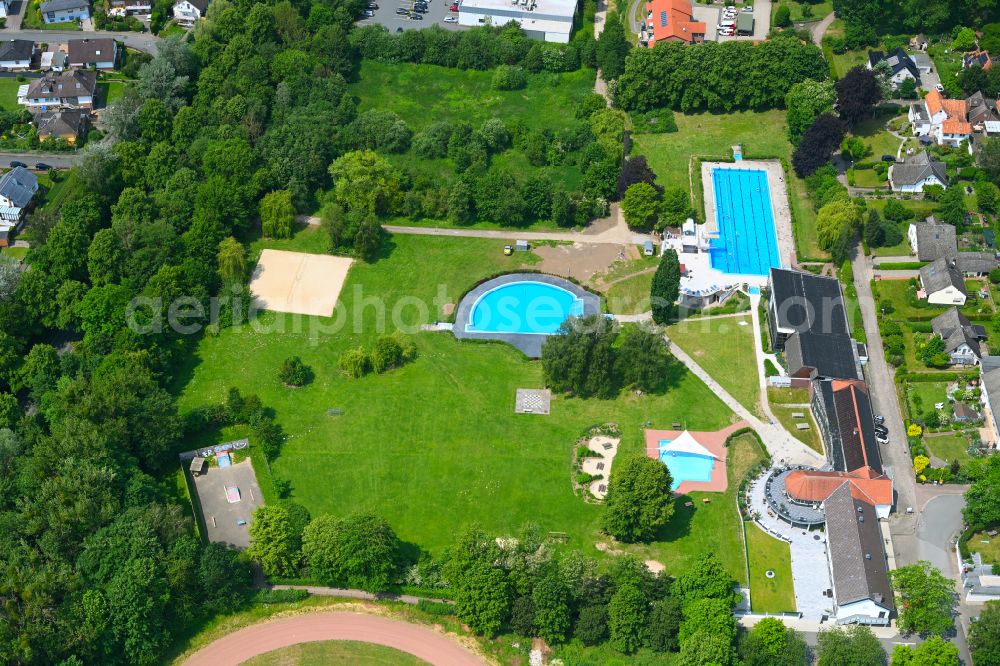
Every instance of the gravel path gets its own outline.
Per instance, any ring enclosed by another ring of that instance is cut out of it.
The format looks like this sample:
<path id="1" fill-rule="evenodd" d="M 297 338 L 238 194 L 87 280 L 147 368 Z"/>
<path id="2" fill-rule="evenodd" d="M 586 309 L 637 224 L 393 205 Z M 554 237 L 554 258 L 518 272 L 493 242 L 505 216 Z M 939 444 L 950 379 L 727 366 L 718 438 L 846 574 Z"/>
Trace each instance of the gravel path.
<path id="1" fill-rule="evenodd" d="M 255 656 L 303 642 L 334 640 L 352 640 L 382 645 L 409 653 L 435 666 L 482 666 L 489 663 L 450 638 L 429 628 L 383 617 L 345 612 L 319 612 L 274 620 L 249 626 L 217 640 L 197 652 L 184 662 L 185 666 L 235 666 Z"/>

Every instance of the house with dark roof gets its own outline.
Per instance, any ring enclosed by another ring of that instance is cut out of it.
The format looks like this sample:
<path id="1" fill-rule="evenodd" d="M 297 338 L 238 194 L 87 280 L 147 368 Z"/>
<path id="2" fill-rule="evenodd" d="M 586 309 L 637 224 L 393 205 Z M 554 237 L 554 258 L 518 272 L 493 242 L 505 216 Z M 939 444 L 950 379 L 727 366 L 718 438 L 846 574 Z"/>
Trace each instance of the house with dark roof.
<path id="1" fill-rule="evenodd" d="M 20 87 L 18 91 L 18 103 L 25 106 L 32 112 L 62 109 L 93 109 L 97 72 L 77 70 L 70 70 L 61 72 L 48 72 L 42 77 Z"/>
<path id="2" fill-rule="evenodd" d="M 955 306 L 931 320 L 932 331 L 945 341 L 945 352 L 949 354 L 953 364 L 968 365 L 974 365 L 978 363 L 982 355 L 981 342 L 988 337 L 984 326 L 973 325 Z"/>
<path id="3" fill-rule="evenodd" d="M 76 39 L 67 41 L 68 62 L 71 67 L 82 68 L 90 68 L 102 70 L 113 70 L 116 66 L 118 55 L 118 46 L 115 40 L 110 38 L 99 38 L 95 39 Z"/>
<path id="4" fill-rule="evenodd" d="M 772 346 L 777 351 L 784 350 L 786 341 L 794 334 L 807 331 L 819 334 L 849 336 L 850 332 L 846 311 L 846 307 L 839 281 L 832 277 L 818 276 L 807 272 L 771 267 L 769 278 L 768 324 Z"/>
<path id="5" fill-rule="evenodd" d="M 40 140 L 60 139 L 72 145 L 76 143 L 82 135 L 86 133 L 89 122 L 89 114 L 83 110 L 75 109 L 68 109 L 59 111 L 42 113 L 36 116 L 37 126 L 37 132 Z"/>
<path id="6" fill-rule="evenodd" d="M 875 436 L 874 419 L 867 385 L 861 380 L 826 380 L 812 381 L 811 408 L 824 442 L 828 461 L 835 471 L 850 472 L 863 468 L 870 468 L 877 474 L 883 474 L 881 455 Z"/>
<path id="7" fill-rule="evenodd" d="M 30 40 L 14 39 L 0 41 L 0 69 L 7 70 L 25 70 L 30 69 L 32 65 L 32 61 L 36 51 L 34 41 Z"/>
<path id="8" fill-rule="evenodd" d="M 38 189 L 38 182 L 35 175 L 23 167 L 15 167 L 0 177 L 0 247 L 6 247 L 9 243 L 11 235 L 21 224 Z"/>
<path id="9" fill-rule="evenodd" d="M 914 254 L 919 261 L 933 261 L 940 258 L 957 254 L 957 239 L 956 228 L 950 224 L 938 223 L 933 217 L 929 217 L 925 222 L 911 223 L 908 229 L 908 239 Z"/>
<path id="10" fill-rule="evenodd" d="M 984 428 L 980 430 L 982 442 L 987 445 L 1000 445 L 1000 425 L 997 420 L 1000 416 L 1000 356 L 983 355 L 980 360 L 981 396 L 983 407 Z"/>
<path id="11" fill-rule="evenodd" d="M 48 24 L 75 21 L 81 21 L 90 17 L 90 7 L 89 0 L 48 0 L 41 3 L 39 7 L 44 23 Z"/>
<path id="12" fill-rule="evenodd" d="M 955 263 L 956 268 L 965 276 L 972 277 L 985 276 L 994 269 L 997 268 L 998 264 L 994 254 L 989 252 L 959 252 L 952 258 Z"/>
<path id="13" fill-rule="evenodd" d="M 977 67 L 981 67 L 984 71 L 991 68 L 994 60 L 990 55 L 988 51 L 979 49 L 965 53 L 962 57 L 962 68 Z"/>
<path id="14" fill-rule="evenodd" d="M 863 499 L 856 498 L 848 484 L 842 484 L 823 503 L 826 522 L 828 561 L 833 588 L 834 618 L 837 624 L 888 625 L 895 610 L 894 601 L 888 573 L 888 561 L 875 507 Z"/>
<path id="15" fill-rule="evenodd" d="M 962 273 L 957 269 L 956 264 L 950 257 L 942 257 L 919 269 L 919 279 L 924 296 L 930 304 L 943 305 L 964 305 L 967 299 L 967 293 Z"/>
<path id="16" fill-rule="evenodd" d="M 890 78 L 894 87 L 898 88 L 901 83 L 908 78 L 920 84 L 920 72 L 912 59 L 901 47 L 897 48 L 887 54 L 881 51 L 868 51 L 867 69 L 873 70 L 884 62 L 891 73 Z"/>
<path id="17" fill-rule="evenodd" d="M 923 192 L 925 186 L 936 185 L 947 187 L 948 182 L 945 163 L 931 158 L 925 150 L 891 165 L 888 171 L 888 180 L 893 191 L 913 193 Z"/>
<path id="18" fill-rule="evenodd" d="M 981 414 L 970 406 L 963 402 L 955 402 L 953 405 L 953 421 L 961 423 L 966 423 L 972 421 L 977 421 L 982 418 Z"/>

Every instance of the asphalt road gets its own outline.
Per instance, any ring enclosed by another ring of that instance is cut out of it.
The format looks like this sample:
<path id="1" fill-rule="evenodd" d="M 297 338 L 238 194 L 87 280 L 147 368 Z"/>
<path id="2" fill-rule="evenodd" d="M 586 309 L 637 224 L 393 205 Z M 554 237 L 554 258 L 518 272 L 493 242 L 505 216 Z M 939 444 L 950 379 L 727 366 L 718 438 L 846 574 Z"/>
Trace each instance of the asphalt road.
<path id="1" fill-rule="evenodd" d="M 0 31 L 0 35 L 5 39 L 24 39 L 44 43 L 50 43 L 76 39 L 110 37 L 122 42 L 128 47 L 153 54 L 157 53 L 159 38 L 149 33 L 98 31 L 61 31 L 39 30 L 11 30 L 5 29 Z"/>
<path id="2" fill-rule="evenodd" d="M 43 153 L 34 152 L 30 153 L 0 153 L 0 167 L 5 168 L 11 168 L 11 161 L 19 161 L 27 164 L 29 168 L 33 168 L 36 163 L 43 163 L 55 168 L 63 169 L 72 167 L 80 158 L 79 153 Z"/>

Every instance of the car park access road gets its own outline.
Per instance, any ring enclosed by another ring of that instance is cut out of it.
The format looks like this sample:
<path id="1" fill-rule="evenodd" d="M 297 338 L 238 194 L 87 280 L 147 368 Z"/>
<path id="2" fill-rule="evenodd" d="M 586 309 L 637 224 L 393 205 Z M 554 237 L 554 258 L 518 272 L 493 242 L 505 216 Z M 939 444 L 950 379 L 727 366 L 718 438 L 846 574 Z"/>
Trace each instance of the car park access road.
<path id="1" fill-rule="evenodd" d="M 149 33 L 100 31 L 66 31 L 44 30 L 11 30 L 5 29 L 0 31 L 0 35 L 4 39 L 20 39 L 29 40 L 39 43 L 56 43 L 75 39 L 112 38 L 123 43 L 127 47 L 155 55 L 158 51 L 159 38 Z"/>
<path id="2" fill-rule="evenodd" d="M 29 170 L 34 170 L 35 163 L 43 163 L 55 169 L 64 169 L 72 167 L 80 158 L 80 153 L 48 153 L 30 152 L 28 153 L 0 153 L 0 168 L 10 168 L 12 161 L 22 162 L 28 166 Z"/>
<path id="3" fill-rule="evenodd" d="M 374 17 L 365 18 L 357 23 L 361 26 L 380 23 L 394 33 L 399 29 L 420 29 L 436 25 L 452 30 L 460 29 L 458 23 L 446 23 L 442 20 L 448 16 L 458 17 L 458 13 L 449 11 L 451 0 L 428 0 L 428 12 L 423 15 L 423 20 L 414 20 L 410 18 L 396 13 L 397 9 L 404 8 L 410 11 L 413 7 L 413 0 L 374 0 L 379 6 Z"/>

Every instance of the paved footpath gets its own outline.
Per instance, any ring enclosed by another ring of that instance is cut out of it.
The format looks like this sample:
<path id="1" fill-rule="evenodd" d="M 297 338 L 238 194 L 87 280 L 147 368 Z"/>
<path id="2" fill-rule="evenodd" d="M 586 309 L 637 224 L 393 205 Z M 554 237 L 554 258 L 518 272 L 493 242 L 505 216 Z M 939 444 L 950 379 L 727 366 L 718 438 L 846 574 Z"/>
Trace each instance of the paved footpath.
<path id="1" fill-rule="evenodd" d="M 195 653 L 184 662 L 185 666 L 236 666 L 256 656 L 296 644 L 315 641 L 344 640 L 358 641 L 382 645 L 409 653 L 435 666 L 483 666 L 489 663 L 451 638 L 430 628 L 383 617 L 347 612 L 317 612 L 269 621 L 244 628 L 217 640 Z"/>
<path id="2" fill-rule="evenodd" d="M 826 32 L 835 19 L 836 15 L 832 12 L 819 22 L 814 25 L 811 31 L 813 43 L 817 46 L 822 48 L 822 40 Z"/>

